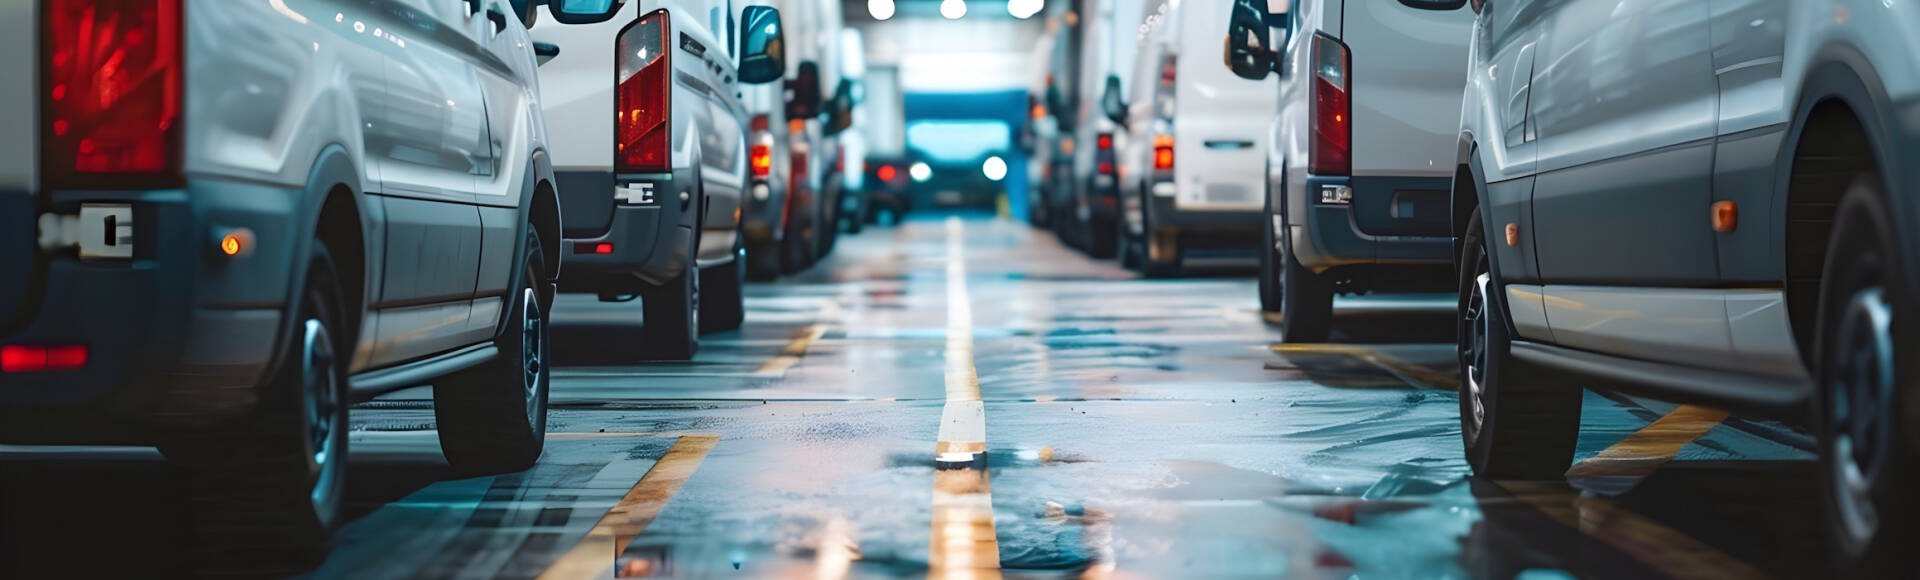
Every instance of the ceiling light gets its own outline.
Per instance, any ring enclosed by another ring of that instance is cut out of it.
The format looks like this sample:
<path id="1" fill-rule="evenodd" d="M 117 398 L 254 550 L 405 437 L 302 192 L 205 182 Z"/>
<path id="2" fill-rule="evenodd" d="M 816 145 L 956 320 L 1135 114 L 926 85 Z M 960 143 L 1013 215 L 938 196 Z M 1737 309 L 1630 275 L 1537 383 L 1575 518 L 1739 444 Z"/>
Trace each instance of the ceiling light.
<path id="1" fill-rule="evenodd" d="M 884 21 L 890 19 L 895 15 L 896 9 L 894 0 L 868 0 L 867 5 L 870 16 L 875 20 Z"/>

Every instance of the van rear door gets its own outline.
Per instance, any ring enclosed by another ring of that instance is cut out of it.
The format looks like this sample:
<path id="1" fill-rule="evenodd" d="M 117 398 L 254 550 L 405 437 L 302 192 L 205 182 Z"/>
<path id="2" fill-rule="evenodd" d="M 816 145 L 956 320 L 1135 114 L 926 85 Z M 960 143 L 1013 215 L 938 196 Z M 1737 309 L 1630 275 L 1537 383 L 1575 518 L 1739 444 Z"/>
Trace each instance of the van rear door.
<path id="1" fill-rule="evenodd" d="M 1347 0 L 1341 38 L 1351 51 L 1353 169 L 1354 176 L 1449 177 L 1454 173 L 1454 154 L 1460 127 L 1460 113 L 1466 78 L 1468 50 L 1474 16 L 1464 0 Z"/>
<path id="2" fill-rule="evenodd" d="M 1189 2 L 1177 10 L 1179 42 L 1177 48 L 1174 147 L 1174 163 L 1178 192 L 1177 203 L 1182 209 L 1257 210 L 1264 206 L 1265 154 L 1270 140 L 1268 126 L 1278 111 L 1277 84 L 1273 77 L 1258 81 L 1241 78 L 1222 64 L 1222 38 L 1226 37 L 1230 12 L 1207 3 Z"/>
<path id="3" fill-rule="evenodd" d="M 0 2 L 0 77 L 11 81 L 0 84 L 0 102 L 9 106 L 0 107 L 0 332 L 13 325 L 24 308 L 32 281 L 37 234 L 35 194 L 39 136 L 37 88 L 39 84 L 37 59 L 40 52 L 37 41 L 39 28 L 38 2 Z"/>

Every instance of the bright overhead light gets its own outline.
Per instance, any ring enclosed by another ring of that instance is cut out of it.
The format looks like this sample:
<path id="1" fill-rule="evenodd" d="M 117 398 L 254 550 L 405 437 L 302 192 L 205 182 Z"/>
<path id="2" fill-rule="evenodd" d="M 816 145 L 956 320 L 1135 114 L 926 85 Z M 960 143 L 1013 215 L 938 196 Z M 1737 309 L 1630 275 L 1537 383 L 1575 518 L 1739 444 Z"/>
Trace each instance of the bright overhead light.
<path id="1" fill-rule="evenodd" d="M 916 182 L 925 182 L 931 179 L 932 175 L 932 168 L 927 164 L 923 162 L 916 162 L 910 168 L 909 173 L 911 178 Z"/>
<path id="2" fill-rule="evenodd" d="M 884 21 L 893 17 L 896 12 L 896 8 L 894 0 L 868 0 L 867 5 L 870 15 L 874 20 Z"/>
<path id="3" fill-rule="evenodd" d="M 1008 167 L 1006 162 L 1001 157 L 993 156 L 987 159 L 983 166 L 983 173 L 989 180 L 997 182 L 1005 179 L 1008 173 Z"/>
<path id="4" fill-rule="evenodd" d="M 1029 19 L 1043 10 L 1045 5 L 1044 0 L 1009 0 L 1007 7 L 1009 14 L 1018 19 Z"/>
<path id="5" fill-rule="evenodd" d="M 940 9 L 942 16 L 950 20 L 957 20 L 963 18 L 967 12 L 967 7 L 964 0 L 943 0 Z"/>

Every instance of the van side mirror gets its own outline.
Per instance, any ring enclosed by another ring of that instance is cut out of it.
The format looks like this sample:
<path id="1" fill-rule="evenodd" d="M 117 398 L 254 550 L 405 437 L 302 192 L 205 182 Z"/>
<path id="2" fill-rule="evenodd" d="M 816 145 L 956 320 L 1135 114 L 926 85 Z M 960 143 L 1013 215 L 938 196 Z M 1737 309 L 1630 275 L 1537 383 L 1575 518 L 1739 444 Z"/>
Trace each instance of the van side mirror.
<path id="1" fill-rule="evenodd" d="M 799 64 L 795 77 L 786 81 L 787 104 L 787 119 L 807 119 L 817 117 L 821 114 L 823 95 L 818 64 L 808 61 Z"/>
<path id="2" fill-rule="evenodd" d="M 626 0 L 544 0 L 549 6 L 549 11 L 556 20 L 565 24 L 591 24 L 607 21 L 617 14 L 623 7 Z"/>
<path id="3" fill-rule="evenodd" d="M 854 121 L 853 115 L 855 84 L 850 79 L 842 79 L 831 102 L 827 121 L 823 130 L 826 135 L 836 135 L 851 127 Z"/>
<path id="4" fill-rule="evenodd" d="M 1277 55 L 1274 47 L 1268 46 L 1270 39 L 1266 0 L 1235 0 L 1232 5 L 1225 42 L 1225 62 L 1229 69 L 1238 76 L 1252 80 L 1262 80 L 1275 70 Z"/>
<path id="5" fill-rule="evenodd" d="M 533 49 L 538 66 L 543 66 L 561 54 L 561 48 L 557 45 L 551 43 L 541 42 L 533 42 Z"/>
<path id="6" fill-rule="evenodd" d="M 784 76 L 786 65 L 784 46 L 784 34 L 779 11 L 771 6 L 746 6 L 742 18 L 744 35 L 740 37 L 738 72 L 741 82 L 749 84 L 765 84 L 778 80 Z"/>
<path id="7" fill-rule="evenodd" d="M 1123 127 L 1127 125 L 1127 105 L 1124 101 L 1123 93 L 1120 79 L 1116 76 L 1111 75 L 1107 78 L 1102 100 L 1102 106 L 1103 112 L 1109 119 Z"/>

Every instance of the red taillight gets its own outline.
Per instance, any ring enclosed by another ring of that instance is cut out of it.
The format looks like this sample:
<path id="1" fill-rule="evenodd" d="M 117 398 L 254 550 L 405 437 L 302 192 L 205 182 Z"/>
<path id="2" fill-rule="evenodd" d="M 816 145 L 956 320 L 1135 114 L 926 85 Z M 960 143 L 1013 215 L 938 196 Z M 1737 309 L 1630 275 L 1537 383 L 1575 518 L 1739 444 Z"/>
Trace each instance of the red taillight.
<path id="1" fill-rule="evenodd" d="M 1110 134 L 1103 134 L 1098 134 L 1097 141 L 1097 149 L 1101 151 L 1108 151 L 1112 149 L 1113 145 L 1113 136 Z"/>
<path id="2" fill-rule="evenodd" d="M 1166 135 L 1156 136 L 1154 147 L 1154 166 L 1156 170 L 1171 170 L 1174 166 L 1174 142 L 1173 137 Z"/>
<path id="3" fill-rule="evenodd" d="M 0 372 L 19 373 L 77 370 L 86 367 L 89 354 L 88 347 L 82 345 L 38 346 L 11 345 L 0 348 Z"/>
<path id="4" fill-rule="evenodd" d="M 1098 163 L 1097 168 L 1097 173 L 1104 175 L 1111 175 L 1115 173 L 1115 168 L 1113 163 L 1104 161 Z"/>
<path id="5" fill-rule="evenodd" d="M 671 171 L 671 84 L 672 64 L 668 13 L 663 8 L 640 18 L 621 31 L 616 42 L 616 173 L 666 173 Z"/>
<path id="6" fill-rule="evenodd" d="M 770 144 L 761 143 L 750 146 L 750 167 L 753 178 L 764 179 L 770 175 L 772 163 L 772 148 Z"/>
<path id="7" fill-rule="evenodd" d="M 615 249 L 612 243 L 599 243 L 594 246 L 594 253 L 598 255 L 611 255 Z"/>
<path id="8" fill-rule="evenodd" d="M 1309 172 L 1318 175 L 1343 176 L 1351 174 L 1351 62 L 1349 49 L 1339 41 L 1322 34 L 1316 34 L 1312 43 L 1314 69 L 1311 129 L 1312 138 L 1309 153 Z"/>
<path id="9" fill-rule="evenodd" d="M 181 179 L 180 129 L 183 110 L 183 49 L 181 0 L 119 1 L 85 0 L 47 0 L 44 5 L 44 108 L 42 116 L 42 161 L 49 182 L 56 186 L 145 186 L 177 184 Z"/>
<path id="10" fill-rule="evenodd" d="M 876 172 L 878 178 L 883 182 L 891 183 L 898 176 L 898 172 L 897 168 L 891 165 L 882 165 Z"/>
<path id="11" fill-rule="evenodd" d="M 749 130 L 753 132 L 763 132 L 770 130 L 770 119 L 768 115 L 764 114 L 760 114 L 752 117 L 750 121 Z"/>

